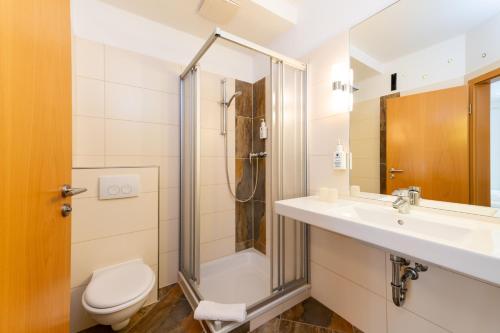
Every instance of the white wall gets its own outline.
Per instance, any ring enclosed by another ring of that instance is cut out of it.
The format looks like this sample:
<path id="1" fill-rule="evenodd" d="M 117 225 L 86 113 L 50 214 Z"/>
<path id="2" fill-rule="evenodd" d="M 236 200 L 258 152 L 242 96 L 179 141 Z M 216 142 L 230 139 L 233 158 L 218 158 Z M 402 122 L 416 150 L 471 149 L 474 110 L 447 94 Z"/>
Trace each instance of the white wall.
<path id="1" fill-rule="evenodd" d="M 500 44 L 498 40 L 500 33 L 500 13 L 494 17 L 473 29 L 467 32 L 466 36 L 467 40 L 467 50 L 466 54 L 467 64 L 466 72 L 469 73 L 479 70 L 492 64 L 497 63 L 500 59 Z M 485 53 L 486 57 L 483 57 L 483 53 Z"/>
<path id="2" fill-rule="evenodd" d="M 317 192 L 320 187 L 336 187 L 340 192 L 345 193 L 349 190 L 349 174 L 347 170 L 337 172 L 333 168 L 333 156 L 339 138 L 343 144 L 345 151 L 349 151 L 349 113 L 338 109 L 338 101 L 333 99 L 332 88 L 332 69 L 333 65 L 349 66 L 348 40 L 348 32 L 340 34 L 309 54 L 303 60 L 309 64 L 308 70 L 309 74 L 308 86 L 309 155 L 310 167 L 309 172 L 311 193 Z"/>
<path id="3" fill-rule="evenodd" d="M 73 124 L 73 167 L 160 166 L 160 251 L 159 284 L 161 288 L 177 281 L 178 256 L 179 200 L 179 136 L 178 77 L 180 66 L 151 57 L 79 38 L 74 38 L 73 69 L 74 91 Z"/>
<path id="4" fill-rule="evenodd" d="M 77 196 L 73 200 L 71 259 L 71 310 L 70 327 L 71 332 L 77 332 L 96 324 L 81 305 L 81 298 L 94 270 L 131 260 L 141 258 L 155 271 L 158 279 L 158 168 L 154 167 L 147 168 L 114 168 L 92 169 L 74 169 L 72 173 L 73 187 L 86 187 L 88 191 Z M 131 175 L 138 175 L 140 180 L 140 194 L 136 197 L 120 199 L 98 200 L 98 177 L 105 175 Z M 145 304 L 150 304 L 157 300 L 157 288 L 154 288 Z"/>
<path id="5" fill-rule="evenodd" d="M 423 89 L 432 89 L 450 87 L 464 84 L 464 78 L 466 66 L 465 56 L 466 50 L 466 40 L 464 34 L 416 52 L 403 56 L 383 65 L 384 73 L 375 76 L 359 82 L 355 82 L 355 86 L 361 89 L 354 94 L 355 102 L 359 102 L 381 97 L 391 93 L 390 86 L 390 77 L 392 73 L 398 73 L 398 87 L 397 91 L 408 93 Z"/>
<path id="6" fill-rule="evenodd" d="M 205 41 L 205 40 L 133 14 L 96 0 L 71 0 L 71 6 L 72 30 L 74 35 L 85 39 L 151 56 L 185 66 L 192 60 Z M 230 77 L 235 77 L 250 82 L 254 82 L 253 63 L 253 58 L 250 53 L 220 45 L 214 45 L 205 56 L 201 63 L 202 69 Z"/>

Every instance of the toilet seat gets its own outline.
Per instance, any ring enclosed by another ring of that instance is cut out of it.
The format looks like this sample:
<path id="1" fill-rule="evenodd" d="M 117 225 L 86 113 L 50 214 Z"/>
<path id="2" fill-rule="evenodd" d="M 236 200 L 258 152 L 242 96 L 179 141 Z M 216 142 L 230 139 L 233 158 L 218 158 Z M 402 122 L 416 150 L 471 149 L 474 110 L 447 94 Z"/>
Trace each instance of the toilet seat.
<path id="1" fill-rule="evenodd" d="M 82 303 L 86 309 L 95 313 L 112 313 L 128 307 L 139 301 L 143 300 L 152 289 L 155 283 L 155 278 L 154 273 L 149 266 L 145 264 L 140 260 L 136 260 L 95 271 L 90 282 L 82 296 Z"/>

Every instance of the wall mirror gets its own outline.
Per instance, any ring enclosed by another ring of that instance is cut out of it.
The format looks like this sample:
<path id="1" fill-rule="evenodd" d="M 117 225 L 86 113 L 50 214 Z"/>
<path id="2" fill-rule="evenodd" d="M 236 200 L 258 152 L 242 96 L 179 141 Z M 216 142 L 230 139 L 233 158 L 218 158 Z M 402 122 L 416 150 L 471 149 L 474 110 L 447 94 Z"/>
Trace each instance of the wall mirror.
<path id="1" fill-rule="evenodd" d="M 350 34 L 350 48 L 351 66 L 354 72 L 354 103 L 350 118 L 350 146 L 352 154 L 350 184 L 360 186 L 361 194 L 374 199 L 385 199 L 397 189 L 420 186 L 422 190 L 423 206 L 455 210 L 500 217 L 500 0 L 401 0 L 351 29 Z"/>

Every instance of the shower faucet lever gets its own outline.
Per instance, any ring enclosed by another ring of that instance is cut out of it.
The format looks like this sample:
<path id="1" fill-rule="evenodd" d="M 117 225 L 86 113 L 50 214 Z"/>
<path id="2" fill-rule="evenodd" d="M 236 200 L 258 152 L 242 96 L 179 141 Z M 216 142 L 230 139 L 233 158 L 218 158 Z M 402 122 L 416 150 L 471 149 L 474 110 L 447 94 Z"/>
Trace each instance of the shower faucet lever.
<path id="1" fill-rule="evenodd" d="M 250 159 L 255 158 L 263 158 L 267 156 L 267 152 L 263 151 L 265 152 L 261 152 L 255 153 L 253 152 L 249 153 L 249 157 Z"/>

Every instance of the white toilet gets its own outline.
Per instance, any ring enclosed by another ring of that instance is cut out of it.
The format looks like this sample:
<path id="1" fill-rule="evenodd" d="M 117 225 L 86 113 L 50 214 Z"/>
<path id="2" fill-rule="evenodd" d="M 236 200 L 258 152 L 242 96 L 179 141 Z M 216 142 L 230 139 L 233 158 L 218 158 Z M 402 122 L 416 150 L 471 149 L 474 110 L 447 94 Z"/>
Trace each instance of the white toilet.
<path id="1" fill-rule="evenodd" d="M 113 330 L 119 330 L 128 325 L 131 317 L 141 308 L 155 284 L 155 273 L 141 259 L 137 259 L 116 265 L 104 268 L 94 271 L 91 280 L 82 296 L 82 302 L 83 306 L 93 319 L 99 323 L 105 325 L 111 325 Z"/>

